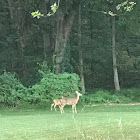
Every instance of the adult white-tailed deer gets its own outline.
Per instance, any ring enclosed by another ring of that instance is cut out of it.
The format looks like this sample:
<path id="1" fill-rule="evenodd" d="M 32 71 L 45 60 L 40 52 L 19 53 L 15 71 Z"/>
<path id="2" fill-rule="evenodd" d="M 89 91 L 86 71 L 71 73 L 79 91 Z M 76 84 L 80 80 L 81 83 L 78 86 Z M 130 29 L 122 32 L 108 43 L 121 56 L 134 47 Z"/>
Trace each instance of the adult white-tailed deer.
<path id="1" fill-rule="evenodd" d="M 52 104 L 51 105 L 51 112 L 52 110 L 53 105 L 55 110 L 56 112 L 56 106 L 58 105 L 60 109 L 61 102 L 60 99 L 54 99 Z M 62 98 L 63 98 L 63 97 L 62 96 Z"/>
<path id="2" fill-rule="evenodd" d="M 82 94 L 77 91 L 76 92 L 77 96 L 75 97 L 65 97 L 61 99 L 60 100 L 61 104 L 60 105 L 60 110 L 61 114 L 65 112 L 64 111 L 63 109 L 65 105 L 72 105 L 72 111 L 73 113 L 77 113 L 76 108 L 76 104 L 78 103 L 79 97 L 80 96 L 82 96 Z"/>

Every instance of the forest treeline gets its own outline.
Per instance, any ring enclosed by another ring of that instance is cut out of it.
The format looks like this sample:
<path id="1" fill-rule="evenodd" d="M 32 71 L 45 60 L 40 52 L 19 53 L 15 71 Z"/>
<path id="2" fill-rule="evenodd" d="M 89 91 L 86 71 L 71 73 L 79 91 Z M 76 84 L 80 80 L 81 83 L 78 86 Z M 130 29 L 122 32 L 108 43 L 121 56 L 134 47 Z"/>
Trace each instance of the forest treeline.
<path id="1" fill-rule="evenodd" d="M 1 0 L 0 3 L 0 74 L 2 75 L 6 72 L 15 73 L 16 78 L 20 80 L 23 85 L 27 88 L 33 86 L 41 80 L 41 76 L 38 71 L 43 64 L 46 63 L 48 68 L 52 74 L 67 73 L 71 74 L 74 73 L 78 74 L 81 80 L 82 91 L 88 91 L 99 88 L 105 89 L 124 88 L 140 88 L 140 13 L 140 5 L 139 0 L 132 0 L 136 3 L 131 11 L 125 11 L 125 8 L 117 11 L 115 7 L 123 1 L 119 0 L 79 0 L 61 0 L 56 13 L 51 16 L 43 17 L 39 19 L 32 17 L 31 12 L 38 10 L 45 15 L 51 11 L 51 5 L 59 1 L 53 0 Z M 118 76 L 119 88 L 114 87 L 116 73 Z M 110 10 L 117 14 L 114 17 L 106 13 Z M 111 48 L 115 47 L 114 50 Z"/>

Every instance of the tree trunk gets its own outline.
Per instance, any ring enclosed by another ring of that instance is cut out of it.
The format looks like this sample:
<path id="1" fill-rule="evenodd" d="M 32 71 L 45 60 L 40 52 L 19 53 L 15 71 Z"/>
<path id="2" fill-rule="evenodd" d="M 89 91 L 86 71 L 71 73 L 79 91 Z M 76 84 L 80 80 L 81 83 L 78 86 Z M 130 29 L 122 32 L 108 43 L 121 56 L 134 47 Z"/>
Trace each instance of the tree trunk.
<path id="1" fill-rule="evenodd" d="M 48 55 L 50 54 L 50 41 L 49 32 L 48 28 L 50 28 L 46 26 L 50 26 L 46 23 L 50 21 L 47 21 L 50 19 L 48 18 L 43 18 L 41 19 L 42 21 L 41 27 L 43 27 L 42 30 L 43 37 L 44 47 L 44 52 L 43 50 L 44 57 L 45 61 L 46 60 Z M 47 1 L 43 0 L 43 2 L 42 0 L 40 4 L 41 10 L 41 12 L 45 15 L 46 15 L 48 11 L 47 8 L 46 4 L 49 4 L 49 1 Z"/>
<path id="2" fill-rule="evenodd" d="M 47 57 L 50 51 L 50 39 L 48 34 L 44 31 L 43 30 L 43 35 L 44 49 L 44 54 L 43 52 L 44 56 L 44 59 L 47 60 Z"/>
<path id="3" fill-rule="evenodd" d="M 27 44 L 27 32 L 26 19 L 25 15 L 24 2 L 22 1 L 16 1 L 16 2 L 12 0 L 10 1 L 11 0 L 7 0 L 8 2 L 9 9 L 10 13 L 11 20 L 15 28 L 16 30 L 17 28 L 17 32 L 19 40 L 20 53 L 21 61 L 22 59 L 22 64 L 20 64 L 20 67 L 22 67 L 22 71 L 23 77 L 26 77 L 27 73 L 26 75 L 27 72 L 26 63 L 24 59 L 24 50 Z"/>
<path id="4" fill-rule="evenodd" d="M 75 14 L 75 12 L 72 12 L 67 15 L 68 16 L 63 16 L 62 12 L 59 10 L 57 13 L 57 28 L 56 26 L 57 30 L 56 28 L 57 31 L 55 45 L 56 62 L 55 73 L 57 74 L 61 72 L 61 65 L 63 60 L 66 47 L 67 41 L 69 37 L 70 32 L 73 22 Z"/>
<path id="5" fill-rule="evenodd" d="M 11 20 L 15 19 L 14 18 L 14 12 L 13 1 L 11 0 L 7 0 L 8 2 L 9 7 L 8 5 L 9 8 Z"/>
<path id="6" fill-rule="evenodd" d="M 61 46 L 64 44 L 62 44 L 63 42 L 63 28 L 62 24 L 63 20 L 64 17 L 63 17 L 61 12 L 59 11 L 58 10 L 59 14 L 58 13 L 59 16 L 57 18 L 56 31 L 57 31 L 56 35 L 55 48 L 56 59 L 55 62 L 56 60 L 55 64 L 56 62 L 55 66 L 56 64 L 55 69 L 55 73 L 57 74 L 61 72 L 61 68 L 62 58 L 63 57 L 62 54 Z"/>
<path id="7" fill-rule="evenodd" d="M 80 78 L 81 88 L 83 95 L 85 92 L 85 85 L 84 78 L 84 74 L 83 65 L 84 67 L 83 60 L 82 50 L 81 35 L 81 4 L 79 4 L 79 15 L 78 20 L 79 18 L 78 28 L 79 40 L 78 44 L 79 50 L 79 64 Z"/>
<path id="8" fill-rule="evenodd" d="M 113 61 L 113 65 L 114 79 L 114 85 L 116 90 L 119 91 L 120 89 L 119 81 L 117 68 L 116 55 L 116 39 L 114 38 L 116 38 L 115 23 L 115 16 L 113 16 L 111 17 L 112 21 L 111 19 L 112 23 L 111 21 L 112 27 L 112 49 Z M 116 9 L 115 11 L 116 7 L 116 0 L 113 0 L 113 12 L 115 15 Z"/>

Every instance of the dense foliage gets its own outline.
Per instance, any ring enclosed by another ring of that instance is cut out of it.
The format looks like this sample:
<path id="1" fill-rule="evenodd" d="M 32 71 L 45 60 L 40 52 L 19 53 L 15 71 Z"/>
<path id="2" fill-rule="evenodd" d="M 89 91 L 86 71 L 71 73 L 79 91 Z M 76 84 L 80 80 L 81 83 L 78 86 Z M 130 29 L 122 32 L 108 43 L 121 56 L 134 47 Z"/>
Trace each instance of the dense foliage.
<path id="1" fill-rule="evenodd" d="M 17 106 L 19 102 L 23 100 L 25 96 L 26 90 L 26 89 L 19 81 L 16 77 L 16 75 L 14 74 L 4 72 L 3 75 L 0 76 L 0 104 L 3 104 L 7 106 Z"/>
<path id="2" fill-rule="evenodd" d="M 17 107 L 24 104 L 40 104 L 46 103 L 51 101 L 55 98 L 62 98 L 62 96 L 73 96 L 75 92 L 75 91 L 79 89 L 79 79 L 78 75 L 74 74 L 67 74 L 69 73 L 60 74 L 56 75 L 52 73 L 44 74 L 41 79 L 41 81 L 34 85 L 28 88 L 24 87 L 16 77 L 16 75 L 14 74 L 4 72 L 4 74 L 0 76 L 0 104 L 3 105 Z"/>
<path id="3" fill-rule="evenodd" d="M 47 73 L 46 73 L 41 70 L 40 71 L 40 72 L 42 76 L 41 81 L 32 86 L 27 88 L 23 85 L 21 83 L 17 77 L 17 76 L 18 75 L 5 72 L 0 77 L 0 105 L 4 105 L 10 107 L 18 107 L 32 105 L 37 105 L 41 106 L 48 105 L 48 103 L 52 102 L 53 99 L 58 98 L 56 99 L 62 98 L 62 96 L 66 97 L 71 96 L 76 96 L 75 93 L 76 90 L 79 90 L 79 79 L 78 75 L 74 74 L 70 74 L 66 73 L 60 74 L 57 75 L 47 71 Z M 80 102 L 83 104 L 104 103 L 110 104 L 111 103 L 130 103 L 139 102 L 140 98 L 139 89 L 123 89 L 119 92 L 117 92 L 111 91 L 95 89 L 94 91 L 89 92 L 89 94 L 85 94 L 80 98 Z"/>
<path id="4" fill-rule="evenodd" d="M 51 6 L 55 5 L 57 6 L 58 2 L 54 0 L 44 0 L 40 1 L 26 0 L 28 1 L 20 0 L 1 0 L 0 3 L 0 73 L 0 103 L 8 105 L 9 104 L 15 106 L 17 105 L 19 101 L 25 101 L 33 103 L 37 103 L 64 95 L 66 96 L 72 93 L 79 88 L 81 91 L 81 87 L 78 82 L 79 80 L 78 75 L 81 80 L 81 72 L 83 75 L 87 93 L 95 88 L 110 90 L 114 90 L 113 73 L 113 68 L 111 36 L 112 36 L 111 32 L 112 26 L 111 21 L 113 16 L 115 15 L 115 24 L 116 62 L 115 66 L 118 70 L 118 77 L 121 89 L 126 89 L 119 92 L 124 96 L 133 99 L 130 101 L 139 101 L 140 75 L 140 22 L 139 10 L 140 4 L 138 0 L 128 1 L 121 3 L 121 0 L 117 0 L 116 3 L 118 10 L 116 8 L 116 14 L 112 13 L 112 7 L 114 0 L 104 0 L 100 1 L 92 0 L 84 1 L 86 0 L 68 0 L 60 1 L 59 5 L 54 13 L 50 16 L 42 17 L 53 11 Z M 97 97 L 95 102 L 105 102 L 109 99 L 105 99 L 104 92 L 100 91 L 94 95 L 89 94 L 89 98 Z M 120 102 L 117 96 L 107 93 L 107 98 L 110 98 L 110 101 Z M 38 10 L 43 14 L 39 19 L 32 17 L 31 13 Z M 37 72 L 40 67 L 39 63 L 47 62 L 47 65 L 42 66 L 41 71 Z M 132 4 L 131 11 L 128 6 Z M 104 99 L 99 99 L 98 96 Z M 13 75 L 10 73 L 16 73 Z"/>
<path id="5" fill-rule="evenodd" d="M 105 90 L 99 90 L 91 92 L 89 92 L 91 93 L 86 95 L 82 98 L 82 102 L 90 104 L 97 103 L 103 103 L 108 104 L 117 103 L 115 104 L 124 103 L 130 103 L 139 102 L 140 98 L 140 93 L 139 95 L 140 89 L 123 89 L 119 92 L 115 92 L 115 95 L 114 92 Z"/>
<path id="6" fill-rule="evenodd" d="M 44 75 L 40 82 L 34 85 L 30 88 L 28 88 L 27 92 L 27 96 L 31 96 L 31 100 L 34 102 L 38 102 L 54 100 L 52 99 L 57 98 L 61 98 L 63 96 L 71 96 L 71 94 L 75 93 L 75 91 L 79 89 L 78 83 L 79 81 L 79 77 L 75 74 L 67 74 L 69 73 L 60 74 L 56 75 L 52 73 L 50 73 L 45 75 Z"/>

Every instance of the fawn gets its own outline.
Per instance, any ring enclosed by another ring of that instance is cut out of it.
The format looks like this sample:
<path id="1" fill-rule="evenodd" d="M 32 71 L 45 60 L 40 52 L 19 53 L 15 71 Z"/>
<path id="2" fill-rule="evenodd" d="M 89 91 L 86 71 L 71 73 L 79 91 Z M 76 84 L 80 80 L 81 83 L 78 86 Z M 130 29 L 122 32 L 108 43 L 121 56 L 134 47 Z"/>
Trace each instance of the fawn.
<path id="1" fill-rule="evenodd" d="M 52 104 L 51 105 L 51 112 L 52 110 L 53 105 L 56 112 L 56 106 L 58 105 L 60 109 L 60 106 L 61 104 L 60 99 L 54 99 Z M 62 98 L 63 98 L 63 97 L 62 96 Z"/>
<path id="2" fill-rule="evenodd" d="M 73 113 L 77 113 L 76 108 L 76 104 L 78 103 L 79 97 L 80 96 L 82 96 L 82 94 L 77 91 L 76 92 L 77 96 L 75 97 L 65 97 L 61 99 L 60 100 L 61 104 L 60 102 L 60 110 L 61 114 L 65 112 L 64 111 L 63 109 L 65 105 L 72 105 L 72 111 Z"/>

